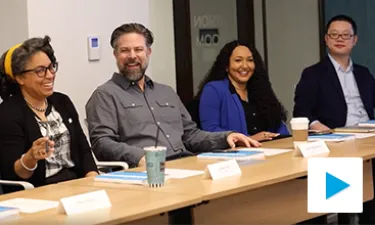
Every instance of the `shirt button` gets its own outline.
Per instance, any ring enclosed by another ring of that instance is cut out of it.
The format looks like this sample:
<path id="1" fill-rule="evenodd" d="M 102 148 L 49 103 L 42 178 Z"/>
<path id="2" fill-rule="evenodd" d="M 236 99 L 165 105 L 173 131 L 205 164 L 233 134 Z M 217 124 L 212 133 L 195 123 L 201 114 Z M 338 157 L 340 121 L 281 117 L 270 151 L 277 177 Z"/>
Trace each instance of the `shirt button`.
<path id="1" fill-rule="evenodd" d="M 167 101 L 166 106 L 168 106 L 169 105 Z"/>
<path id="2" fill-rule="evenodd" d="M 167 138 L 171 137 L 169 136 L 171 135 L 166 135 Z"/>
<path id="3" fill-rule="evenodd" d="M 160 122 L 157 122 L 158 125 L 160 125 Z"/>
<path id="4" fill-rule="evenodd" d="M 152 108 L 151 106 L 151 110 L 154 110 L 153 106 Z"/>
<path id="5" fill-rule="evenodd" d="M 130 83 L 133 85 L 135 85 L 135 82 Z"/>
<path id="6" fill-rule="evenodd" d="M 253 116 L 257 115 L 255 114 L 257 113 L 253 113 Z"/>
<path id="7" fill-rule="evenodd" d="M 254 127 L 254 130 L 257 130 L 257 127 Z"/>
<path id="8" fill-rule="evenodd" d="M 133 108 L 135 105 L 135 103 L 132 103 Z"/>

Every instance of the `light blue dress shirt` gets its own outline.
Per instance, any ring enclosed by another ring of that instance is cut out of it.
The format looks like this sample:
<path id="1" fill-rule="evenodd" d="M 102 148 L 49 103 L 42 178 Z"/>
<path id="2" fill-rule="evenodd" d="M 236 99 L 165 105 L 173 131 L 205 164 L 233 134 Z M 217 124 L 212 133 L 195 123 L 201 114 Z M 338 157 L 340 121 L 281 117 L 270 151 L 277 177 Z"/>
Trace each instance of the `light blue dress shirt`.
<path id="1" fill-rule="evenodd" d="M 330 55 L 328 55 L 330 59 L 333 64 L 338 76 L 343 92 L 347 106 L 347 113 L 346 126 L 350 126 L 358 124 L 360 122 L 365 122 L 369 120 L 369 118 L 361 98 L 355 78 L 353 72 L 353 63 L 350 58 L 349 66 L 344 70 L 338 62 Z"/>

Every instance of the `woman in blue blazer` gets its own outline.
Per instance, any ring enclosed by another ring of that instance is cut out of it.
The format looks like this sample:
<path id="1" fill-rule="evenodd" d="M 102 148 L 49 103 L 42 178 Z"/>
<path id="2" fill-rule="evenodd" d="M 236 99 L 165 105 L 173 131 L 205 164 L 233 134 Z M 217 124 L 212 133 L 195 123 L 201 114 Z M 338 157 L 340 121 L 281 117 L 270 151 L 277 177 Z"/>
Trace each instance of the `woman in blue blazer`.
<path id="1" fill-rule="evenodd" d="M 199 90 L 197 97 L 199 98 L 199 113 L 201 128 L 204 130 L 213 132 L 230 130 L 240 132 L 251 137 L 256 140 L 260 141 L 269 140 L 281 134 L 288 136 L 289 132 L 285 124 L 287 118 L 286 111 L 282 105 L 278 100 L 272 88 L 261 57 L 256 49 L 249 46 L 238 41 L 232 41 L 223 47 L 205 78 L 201 84 Z"/>

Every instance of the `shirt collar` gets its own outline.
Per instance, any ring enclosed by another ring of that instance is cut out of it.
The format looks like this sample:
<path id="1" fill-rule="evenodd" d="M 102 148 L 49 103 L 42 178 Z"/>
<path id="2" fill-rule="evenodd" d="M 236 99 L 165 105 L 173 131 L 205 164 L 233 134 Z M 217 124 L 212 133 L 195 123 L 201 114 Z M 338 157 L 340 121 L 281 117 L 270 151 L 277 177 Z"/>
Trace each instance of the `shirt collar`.
<path id="1" fill-rule="evenodd" d="M 112 77 L 112 79 L 114 82 L 125 90 L 129 89 L 131 86 L 138 85 L 137 82 L 133 81 L 131 81 L 126 77 L 123 75 L 119 73 L 115 72 Z M 145 76 L 145 85 L 150 88 L 152 89 L 154 88 L 154 84 L 152 80 L 146 75 Z"/>
<path id="2" fill-rule="evenodd" d="M 231 94 L 233 94 L 237 93 L 235 87 L 234 86 L 228 78 L 229 83 L 228 81 L 229 85 L 229 89 Z"/>
<path id="3" fill-rule="evenodd" d="M 347 69 L 345 70 L 344 71 L 342 67 L 341 69 L 341 65 L 329 54 L 328 53 L 329 58 L 331 61 L 334 67 L 336 72 L 340 71 L 345 72 L 351 72 L 353 69 L 353 63 L 351 59 L 349 59 L 349 65 Z"/>

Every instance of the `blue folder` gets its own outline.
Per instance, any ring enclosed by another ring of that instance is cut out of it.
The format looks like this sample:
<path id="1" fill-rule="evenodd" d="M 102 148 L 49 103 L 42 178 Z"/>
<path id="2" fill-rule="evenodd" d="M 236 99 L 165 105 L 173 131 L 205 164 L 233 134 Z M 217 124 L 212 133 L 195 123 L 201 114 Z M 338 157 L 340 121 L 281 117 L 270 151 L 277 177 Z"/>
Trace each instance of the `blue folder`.
<path id="1" fill-rule="evenodd" d="M 309 139 L 341 139 L 355 136 L 351 134 L 338 134 L 332 133 L 334 134 L 321 134 L 313 135 L 309 135 Z"/>

